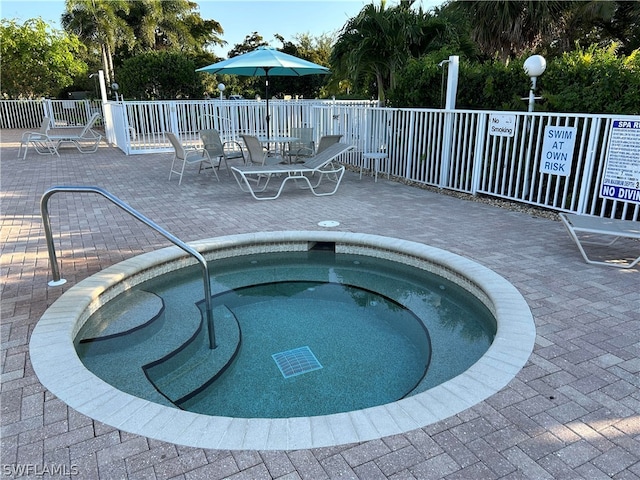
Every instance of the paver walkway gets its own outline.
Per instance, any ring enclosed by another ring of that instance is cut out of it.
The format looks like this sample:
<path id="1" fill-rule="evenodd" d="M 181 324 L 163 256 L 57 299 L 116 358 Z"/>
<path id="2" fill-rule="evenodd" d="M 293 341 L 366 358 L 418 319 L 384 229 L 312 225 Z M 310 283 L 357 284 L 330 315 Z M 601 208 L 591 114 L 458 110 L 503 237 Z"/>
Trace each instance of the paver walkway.
<path id="1" fill-rule="evenodd" d="M 585 264 L 560 222 L 379 179 L 347 173 L 336 196 L 317 198 L 307 192 L 287 191 L 277 201 L 255 202 L 223 170 L 218 183 L 208 174 L 186 173 L 181 186 L 168 180 L 169 154 L 126 156 L 116 149 L 102 146 L 96 154 L 83 155 L 65 148 L 58 159 L 29 153 L 25 161 L 16 159 L 20 131 L 2 131 L 1 170 L 2 211 L 1 446 L 1 478 L 148 479 L 310 479 L 337 478 L 380 479 L 640 479 L 640 272 Z M 496 271 L 515 285 L 530 305 L 537 327 L 536 347 L 526 366 L 505 389 L 476 406 L 445 420 L 405 434 L 359 444 L 300 451 L 226 451 L 189 448 L 126 433 L 87 418 L 61 403 L 40 384 L 30 364 L 28 350 L 29 334 L 47 307 L 76 282 L 122 259 L 169 245 L 163 239 L 97 195 L 57 194 L 50 201 L 52 220 L 66 285 L 60 289 L 46 286 L 50 276 L 39 208 L 41 194 L 53 185 L 95 185 L 106 189 L 185 241 L 237 233 L 278 230 L 318 230 L 320 220 L 338 220 L 338 230 L 394 236 L 443 248 L 470 258 Z"/>

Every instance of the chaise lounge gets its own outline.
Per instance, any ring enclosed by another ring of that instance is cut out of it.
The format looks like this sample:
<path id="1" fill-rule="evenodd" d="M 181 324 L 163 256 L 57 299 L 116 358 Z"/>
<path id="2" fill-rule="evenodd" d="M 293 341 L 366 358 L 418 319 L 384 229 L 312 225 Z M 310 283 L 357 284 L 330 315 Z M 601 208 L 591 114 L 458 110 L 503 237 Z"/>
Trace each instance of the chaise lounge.
<path id="1" fill-rule="evenodd" d="M 346 167 L 334 163 L 338 157 L 353 149 L 353 146 L 342 143 L 335 143 L 323 151 L 312 157 L 304 163 L 296 164 L 282 164 L 258 166 L 231 167 L 231 171 L 242 191 L 248 192 L 257 200 L 271 200 L 279 197 L 288 181 L 292 180 L 302 189 L 308 189 L 316 196 L 332 195 L 337 191 Z M 257 195 L 265 192 L 270 183 L 274 179 L 280 179 L 281 182 L 275 194 Z M 326 182 L 331 182 L 335 184 L 332 190 L 320 191 L 319 187 Z"/>
<path id="2" fill-rule="evenodd" d="M 632 268 L 640 262 L 640 255 L 629 263 L 619 263 L 600 261 L 590 259 L 585 250 L 583 244 L 599 245 L 607 247 L 612 245 L 620 239 L 624 238 L 640 240 L 640 222 L 614 219 L 585 215 L 579 215 L 564 213 L 560 213 L 559 216 L 571 237 L 576 244 L 585 261 L 591 264 L 611 266 L 622 268 Z M 598 237 L 614 237 L 610 242 L 602 242 L 591 240 L 593 236 Z"/>
<path id="3" fill-rule="evenodd" d="M 48 136 L 49 140 L 55 145 L 56 151 L 63 143 L 71 143 L 82 153 L 92 153 L 96 152 L 103 136 L 92 130 L 96 123 L 101 117 L 100 113 L 95 112 L 90 118 L 82 129 L 76 128 L 67 128 L 49 131 Z"/>

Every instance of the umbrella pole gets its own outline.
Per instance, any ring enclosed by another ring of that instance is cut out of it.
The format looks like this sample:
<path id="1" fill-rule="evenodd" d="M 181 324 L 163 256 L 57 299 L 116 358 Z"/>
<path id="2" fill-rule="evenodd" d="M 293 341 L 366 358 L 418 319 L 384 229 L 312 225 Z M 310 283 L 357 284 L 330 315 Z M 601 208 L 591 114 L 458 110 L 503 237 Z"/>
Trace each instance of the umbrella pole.
<path id="1" fill-rule="evenodd" d="M 269 99 L 269 68 L 265 68 L 265 84 L 266 106 L 266 117 L 267 141 L 270 137 L 270 122 Z"/>

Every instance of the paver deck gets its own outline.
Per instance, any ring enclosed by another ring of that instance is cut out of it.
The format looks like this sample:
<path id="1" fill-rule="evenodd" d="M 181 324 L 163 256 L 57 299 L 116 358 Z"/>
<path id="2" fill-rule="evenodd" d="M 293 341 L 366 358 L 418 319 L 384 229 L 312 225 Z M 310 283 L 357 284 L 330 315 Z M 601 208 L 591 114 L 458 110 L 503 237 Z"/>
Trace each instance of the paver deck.
<path id="1" fill-rule="evenodd" d="M 62 149 L 60 158 L 28 154 L 26 160 L 16 159 L 20 131 L 1 131 L 2 252 L 1 369 L 1 476 L 5 478 L 162 479 L 321 479 L 325 478 L 392 479 L 640 479 L 640 267 L 624 270 L 586 264 L 559 221 L 388 181 L 347 172 L 336 195 L 318 198 L 302 191 L 288 190 L 276 201 L 256 202 L 222 170 L 219 183 L 207 173 L 186 172 L 181 186 L 168 179 L 171 154 L 127 156 L 103 144 L 96 154 L 81 155 L 74 149 Z M 518 288 L 528 302 L 536 321 L 537 341 L 528 363 L 508 386 L 485 401 L 457 415 L 409 433 L 358 444 L 308 450 L 280 451 L 228 451 L 191 448 L 133 435 L 87 418 L 62 403 L 39 383 L 29 362 L 28 345 L 30 334 L 41 315 L 66 289 L 101 269 L 132 256 L 167 246 L 166 241 L 102 198 L 91 194 L 57 194 L 49 202 L 65 287 L 47 287 L 50 274 L 38 203 L 43 192 L 54 185 L 92 185 L 104 188 L 185 241 L 245 232 L 287 230 L 319 230 L 318 222 L 331 219 L 341 223 L 335 230 L 386 235 L 424 243 L 463 255 L 496 271 Z"/>

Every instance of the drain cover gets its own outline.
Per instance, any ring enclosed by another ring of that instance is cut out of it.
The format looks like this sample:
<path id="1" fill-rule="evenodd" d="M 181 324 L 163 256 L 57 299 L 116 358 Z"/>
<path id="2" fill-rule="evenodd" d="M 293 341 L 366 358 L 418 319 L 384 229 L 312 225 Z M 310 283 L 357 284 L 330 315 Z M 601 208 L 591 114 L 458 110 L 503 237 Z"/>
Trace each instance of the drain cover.
<path id="1" fill-rule="evenodd" d="M 319 221 L 318 225 L 322 227 L 335 227 L 340 225 L 341 224 L 337 221 L 329 220 Z"/>
<path id="2" fill-rule="evenodd" d="M 311 351 L 308 346 L 306 346 L 274 354 L 272 356 L 284 378 L 287 378 L 323 368 L 322 366 Z"/>

